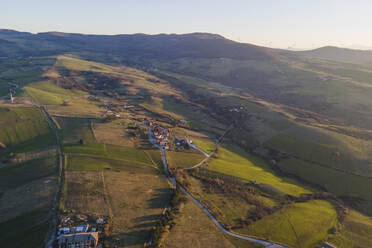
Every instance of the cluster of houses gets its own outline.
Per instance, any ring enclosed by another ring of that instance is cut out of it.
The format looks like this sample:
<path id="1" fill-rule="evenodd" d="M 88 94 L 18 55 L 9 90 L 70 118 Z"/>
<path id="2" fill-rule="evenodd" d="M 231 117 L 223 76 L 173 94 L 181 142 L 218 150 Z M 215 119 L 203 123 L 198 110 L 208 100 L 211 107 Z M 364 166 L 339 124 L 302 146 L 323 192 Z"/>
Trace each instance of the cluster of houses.
<path id="1" fill-rule="evenodd" d="M 152 127 L 153 134 L 157 144 L 158 144 L 166 149 L 169 149 L 169 139 L 170 133 L 168 129 L 157 125 L 151 125 Z"/>
<path id="2" fill-rule="evenodd" d="M 183 149 L 187 149 L 189 146 L 189 142 L 190 142 L 189 140 L 185 138 L 181 139 L 175 138 L 175 145 L 179 148 Z M 192 144 L 192 141 L 191 142 Z"/>
<path id="3" fill-rule="evenodd" d="M 102 234 L 104 230 L 104 225 L 107 223 L 101 218 L 96 219 L 96 225 L 92 226 L 88 224 L 84 224 L 75 226 L 66 226 L 67 225 L 71 225 L 72 221 L 68 218 L 64 218 L 61 222 L 63 226 L 58 229 L 56 242 L 55 245 L 56 248 L 98 248 L 102 246 L 99 243 L 99 238 L 101 234 Z"/>
<path id="4" fill-rule="evenodd" d="M 234 107 L 229 109 L 229 112 L 239 112 L 245 109 L 243 108 L 245 107 L 239 106 L 241 107 Z"/>
<path id="5" fill-rule="evenodd" d="M 113 116 L 118 118 L 121 117 L 120 113 L 119 113 L 115 111 L 111 110 L 107 103 L 104 103 L 104 104 L 99 107 L 106 109 L 104 110 L 106 110 L 105 115 L 108 116 Z"/>

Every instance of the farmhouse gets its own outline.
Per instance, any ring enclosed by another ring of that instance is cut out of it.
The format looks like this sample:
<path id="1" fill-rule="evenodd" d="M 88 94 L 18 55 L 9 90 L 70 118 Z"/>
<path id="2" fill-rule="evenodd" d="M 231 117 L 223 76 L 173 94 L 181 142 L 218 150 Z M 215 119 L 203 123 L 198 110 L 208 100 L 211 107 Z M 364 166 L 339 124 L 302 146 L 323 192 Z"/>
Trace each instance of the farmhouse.
<path id="1" fill-rule="evenodd" d="M 83 232 L 85 233 L 66 234 L 59 236 L 57 240 L 58 240 L 58 248 L 96 248 L 98 244 L 98 232 L 89 232 L 91 233 Z"/>

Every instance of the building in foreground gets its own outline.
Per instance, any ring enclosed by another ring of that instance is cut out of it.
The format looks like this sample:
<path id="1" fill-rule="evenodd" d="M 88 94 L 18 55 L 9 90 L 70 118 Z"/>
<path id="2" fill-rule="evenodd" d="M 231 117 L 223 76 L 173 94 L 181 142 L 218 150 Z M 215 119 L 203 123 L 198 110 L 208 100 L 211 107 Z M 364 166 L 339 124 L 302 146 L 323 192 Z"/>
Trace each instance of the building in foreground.
<path id="1" fill-rule="evenodd" d="M 98 232 L 83 232 L 81 233 L 77 233 L 60 235 L 57 240 L 57 247 L 60 248 L 96 248 L 98 244 L 98 238 L 99 240 Z"/>

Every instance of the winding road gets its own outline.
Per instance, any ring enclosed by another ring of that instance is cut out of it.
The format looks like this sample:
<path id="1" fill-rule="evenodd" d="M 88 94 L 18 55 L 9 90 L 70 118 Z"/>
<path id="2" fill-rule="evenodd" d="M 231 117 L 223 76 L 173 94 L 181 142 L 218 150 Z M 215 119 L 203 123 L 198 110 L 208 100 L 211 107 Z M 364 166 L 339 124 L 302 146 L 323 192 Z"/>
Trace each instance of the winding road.
<path id="1" fill-rule="evenodd" d="M 227 230 L 214 216 L 202 203 L 187 192 L 185 188 L 183 188 L 179 183 L 178 185 L 179 189 L 189 198 L 201 208 L 215 224 L 222 232 L 233 237 L 241 239 L 260 244 L 266 247 L 275 248 L 287 248 L 289 247 L 283 245 L 251 237 L 245 235 L 237 234 Z M 163 147 L 156 144 L 152 131 L 150 127 L 146 125 L 146 126 L 148 130 L 148 136 L 150 143 L 157 147 L 157 148 L 161 150 L 164 169 L 164 171 L 168 179 L 172 184 L 175 189 L 177 185 L 177 183 L 176 178 L 172 177 L 169 173 L 166 157 L 165 151 Z"/>

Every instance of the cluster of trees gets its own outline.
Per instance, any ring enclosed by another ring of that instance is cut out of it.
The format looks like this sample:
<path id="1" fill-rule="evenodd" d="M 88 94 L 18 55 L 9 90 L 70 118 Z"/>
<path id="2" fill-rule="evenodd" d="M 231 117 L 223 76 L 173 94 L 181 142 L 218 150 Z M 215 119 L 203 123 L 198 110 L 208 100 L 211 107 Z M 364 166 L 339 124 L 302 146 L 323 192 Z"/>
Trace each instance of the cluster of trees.
<path id="1" fill-rule="evenodd" d="M 186 201 L 187 200 L 186 196 L 182 193 L 178 187 L 177 188 L 173 194 L 171 200 L 170 207 L 163 212 L 163 215 L 151 234 L 151 244 L 149 244 L 149 247 L 153 248 L 158 247 L 162 247 L 162 242 L 164 238 L 164 235 L 170 231 L 175 224 L 174 219 L 177 214 L 181 211 L 183 205 Z"/>

